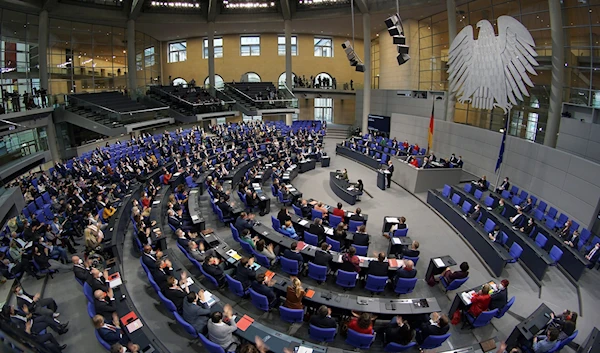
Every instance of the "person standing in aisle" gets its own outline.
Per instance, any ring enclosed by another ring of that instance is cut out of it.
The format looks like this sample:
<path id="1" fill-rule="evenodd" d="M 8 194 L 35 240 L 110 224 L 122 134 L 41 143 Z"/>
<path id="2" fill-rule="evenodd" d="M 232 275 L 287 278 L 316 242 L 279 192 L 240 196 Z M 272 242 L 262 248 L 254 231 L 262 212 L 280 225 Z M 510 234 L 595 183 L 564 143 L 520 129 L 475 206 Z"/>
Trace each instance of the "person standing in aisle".
<path id="1" fill-rule="evenodd" d="M 391 186 L 391 181 L 394 170 L 394 168 L 392 160 L 389 160 L 388 163 L 388 167 L 387 169 L 389 173 L 386 175 L 387 179 L 387 188 L 390 188 Z"/>

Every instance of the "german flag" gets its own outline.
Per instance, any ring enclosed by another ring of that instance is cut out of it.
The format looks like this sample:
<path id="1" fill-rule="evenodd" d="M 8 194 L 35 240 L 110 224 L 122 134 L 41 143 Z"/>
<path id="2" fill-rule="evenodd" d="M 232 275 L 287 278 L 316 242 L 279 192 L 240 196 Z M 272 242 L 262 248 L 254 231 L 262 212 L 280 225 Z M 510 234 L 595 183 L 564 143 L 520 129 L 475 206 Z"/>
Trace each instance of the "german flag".
<path id="1" fill-rule="evenodd" d="M 432 107 L 432 111 L 430 119 L 428 135 L 428 144 L 427 153 L 429 153 L 432 147 L 434 130 L 434 112 L 435 102 Z"/>

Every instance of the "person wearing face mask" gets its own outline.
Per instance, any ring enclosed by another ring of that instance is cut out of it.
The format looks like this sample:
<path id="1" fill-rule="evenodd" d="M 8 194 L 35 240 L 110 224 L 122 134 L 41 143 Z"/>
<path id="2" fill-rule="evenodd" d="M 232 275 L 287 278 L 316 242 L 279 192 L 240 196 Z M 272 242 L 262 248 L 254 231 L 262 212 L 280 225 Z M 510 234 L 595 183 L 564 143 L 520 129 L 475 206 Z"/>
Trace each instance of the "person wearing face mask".
<path id="1" fill-rule="evenodd" d="M 22 308 L 23 306 L 27 306 L 29 312 L 35 313 L 41 315 L 47 316 L 52 318 L 56 318 L 60 315 L 57 311 L 57 305 L 53 298 L 41 298 L 40 292 L 35 294 L 36 295 L 31 295 L 24 291 L 21 285 L 16 285 L 13 290 L 14 293 L 17 298 L 17 306 Z"/>
<path id="2" fill-rule="evenodd" d="M 92 291 L 100 290 L 107 293 L 110 288 L 108 277 L 108 273 L 107 269 L 102 272 L 95 268 L 92 268 L 90 272 L 92 277 L 91 283 L 89 283 L 92 288 Z"/>
<path id="3" fill-rule="evenodd" d="M 498 309 L 502 309 L 507 303 L 508 294 L 507 289 L 509 285 L 509 281 L 507 279 L 503 279 L 497 286 L 497 291 L 491 295 L 491 300 L 489 306 L 489 310 Z"/>
<path id="4" fill-rule="evenodd" d="M 73 266 L 73 270 L 75 277 L 79 280 L 84 283 L 89 283 L 92 279 L 90 271 L 90 261 L 84 261 L 77 256 L 73 256 L 72 259 Z"/>
<path id="5" fill-rule="evenodd" d="M 520 231 L 525 234 L 528 235 L 532 232 L 536 225 L 533 218 L 529 218 L 527 224 L 523 227 L 520 228 Z"/>
<path id="6" fill-rule="evenodd" d="M 117 306 L 112 290 L 107 293 L 97 289 L 94 293 L 94 307 L 97 314 L 103 316 L 105 321 L 109 322 L 113 322 L 118 320 L 117 310 Z"/>

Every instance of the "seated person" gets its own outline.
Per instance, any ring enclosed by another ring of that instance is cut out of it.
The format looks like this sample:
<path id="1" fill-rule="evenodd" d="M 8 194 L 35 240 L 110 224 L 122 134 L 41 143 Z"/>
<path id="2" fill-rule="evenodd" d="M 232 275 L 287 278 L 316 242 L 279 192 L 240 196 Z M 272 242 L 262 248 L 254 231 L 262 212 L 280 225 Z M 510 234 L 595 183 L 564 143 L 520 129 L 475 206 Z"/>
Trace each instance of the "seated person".
<path id="1" fill-rule="evenodd" d="M 485 175 L 483 175 L 476 183 L 478 188 L 483 191 L 487 190 L 487 187 L 488 183 Z"/>
<path id="2" fill-rule="evenodd" d="M 508 298 L 507 288 L 510 282 L 506 279 L 503 279 L 497 286 L 497 291 L 491 295 L 491 300 L 489 306 L 489 310 L 497 309 L 501 310 L 507 304 Z"/>
<path id="3" fill-rule="evenodd" d="M 477 317 L 483 312 L 488 310 L 491 299 L 490 293 L 491 289 L 490 285 L 486 283 L 482 287 L 480 291 L 474 294 L 471 299 L 471 305 L 468 311 L 473 317 Z"/>
<path id="4" fill-rule="evenodd" d="M 353 316 L 348 324 L 348 329 L 354 331 L 358 333 L 372 335 L 373 333 L 373 317 L 368 313 L 358 313 L 352 311 Z"/>
<path id="5" fill-rule="evenodd" d="M 449 285 L 453 280 L 466 278 L 468 275 L 469 266 L 467 262 L 462 262 L 460 265 L 460 271 L 453 271 L 449 268 L 445 269 L 445 271 L 441 274 L 440 278 L 443 277 Z"/>
<path id="6" fill-rule="evenodd" d="M 22 285 L 16 284 L 13 289 L 13 293 L 15 294 L 18 308 L 23 308 L 23 306 L 27 306 L 29 312 L 34 313 L 40 315 L 44 315 L 50 318 L 55 318 L 60 315 L 57 311 L 57 305 L 54 299 L 50 298 L 41 298 L 40 292 L 35 294 L 36 295 L 32 295 L 24 291 Z"/>
<path id="7" fill-rule="evenodd" d="M 529 235 L 534 229 L 536 225 L 534 220 L 533 218 L 529 218 L 526 225 L 520 228 L 519 230 L 523 233 L 527 235 Z"/>
<path id="8" fill-rule="evenodd" d="M 389 265 L 387 261 L 386 263 L 386 257 L 385 253 L 381 252 L 378 255 L 378 256 L 377 260 L 373 260 L 369 261 L 368 271 L 367 272 L 369 275 L 387 277 L 388 275 L 388 271 Z"/>
<path id="9" fill-rule="evenodd" d="M 245 289 L 250 287 L 251 283 L 256 277 L 256 271 L 250 267 L 254 264 L 254 257 L 242 257 L 239 262 L 236 270 L 235 277 L 238 281 L 240 281 L 242 285 Z"/>
<path id="10" fill-rule="evenodd" d="M 298 267 L 300 272 L 302 269 L 304 260 L 298 249 L 297 250 L 298 243 L 294 241 L 290 246 L 290 249 L 286 249 L 283 254 L 283 257 L 288 258 L 286 259 L 294 260 L 298 261 Z"/>
<path id="11" fill-rule="evenodd" d="M 578 245 L 579 239 L 579 231 L 575 230 L 572 235 L 565 240 L 564 243 L 572 248 L 574 248 Z"/>
<path id="12" fill-rule="evenodd" d="M 507 192 L 510 188 L 510 184 L 509 179 L 508 177 L 505 177 L 503 181 L 500 185 L 500 186 L 496 188 L 495 192 L 499 194 L 506 190 Z"/>
<path id="13" fill-rule="evenodd" d="M 119 343 L 122 345 L 126 345 L 130 342 L 127 337 L 123 332 L 120 326 L 120 322 L 117 320 L 111 323 L 106 323 L 102 315 L 95 315 L 92 319 L 95 328 L 101 338 L 107 343 L 112 346 L 113 345 Z"/>
<path id="14" fill-rule="evenodd" d="M 181 284 L 175 277 L 171 276 L 167 279 L 168 287 L 164 292 L 164 294 L 167 299 L 171 300 L 177 309 L 178 313 L 182 314 L 184 300 L 189 292 L 189 288 L 187 284 L 187 273 L 182 271 L 181 276 Z"/>
<path id="15" fill-rule="evenodd" d="M 331 309 L 324 305 L 321 305 L 317 310 L 316 314 L 311 316 L 309 324 L 320 328 L 337 328 L 337 324 L 335 320 L 331 316 Z"/>
<path id="16" fill-rule="evenodd" d="M 446 334 L 449 330 L 449 322 L 448 318 L 445 314 L 441 314 L 437 312 L 430 313 L 430 319 L 427 323 L 423 323 L 419 332 L 418 330 L 415 338 L 418 344 L 422 344 L 425 340 L 425 339 L 431 335 L 435 335 L 437 336 Z"/>
<path id="17" fill-rule="evenodd" d="M 369 236 L 366 232 L 366 227 L 364 224 L 359 226 L 356 233 L 354 234 L 353 239 L 353 244 L 361 246 L 368 246 L 370 241 Z"/>
<path id="18" fill-rule="evenodd" d="M 225 269 L 225 263 L 221 261 L 217 256 L 211 255 L 202 265 L 205 272 L 215 278 L 215 279 L 221 286 L 225 281 L 225 274 L 232 275 L 235 269 Z"/>
<path id="19" fill-rule="evenodd" d="M 283 206 L 280 210 L 277 215 L 277 219 L 278 219 L 281 225 L 285 224 L 287 220 L 291 221 L 291 218 L 288 211 L 287 207 Z"/>
<path id="20" fill-rule="evenodd" d="M 291 220 L 287 220 L 285 224 L 282 225 L 281 230 L 283 234 L 293 239 L 299 239 L 299 237 L 296 232 L 295 228 L 294 228 L 292 223 Z"/>
<path id="21" fill-rule="evenodd" d="M 112 203 L 108 202 L 104 208 L 103 211 L 103 219 L 107 221 L 113 216 L 116 211 L 116 208 L 112 207 Z"/>
<path id="22" fill-rule="evenodd" d="M 182 316 L 184 320 L 194 327 L 197 333 L 206 334 L 209 317 L 211 311 L 207 304 L 204 303 L 204 290 L 200 290 L 198 293 L 191 291 L 188 294 L 183 304 L 183 312 Z"/>
<path id="23" fill-rule="evenodd" d="M 362 210 L 359 208 L 358 207 L 355 211 L 355 212 L 352 216 L 351 215 L 349 220 L 353 221 L 362 222 L 364 223 L 364 218 L 361 214 Z"/>
<path id="24" fill-rule="evenodd" d="M 394 277 L 394 283 L 396 283 L 397 282 L 399 278 L 411 279 L 416 277 L 417 271 L 414 267 L 414 262 L 411 260 L 404 260 L 404 266 L 401 267 L 397 269 L 395 274 Z"/>
<path id="25" fill-rule="evenodd" d="M 596 243 L 594 247 L 591 248 L 589 252 L 585 255 L 585 258 L 590 261 L 590 263 L 587 268 L 593 268 L 593 267 L 600 257 L 600 243 Z"/>
<path id="26" fill-rule="evenodd" d="M 287 287 L 286 299 L 283 305 L 287 308 L 294 309 L 304 309 L 302 302 L 302 300 L 306 294 L 302 286 L 301 281 L 297 277 L 293 277 L 291 285 Z"/>
<path id="27" fill-rule="evenodd" d="M 533 344 L 532 348 L 535 353 L 544 353 L 549 351 L 555 347 L 558 342 L 560 332 L 556 327 L 552 327 L 547 330 L 546 336 L 537 336 L 533 338 Z"/>
<path id="28" fill-rule="evenodd" d="M 240 236 L 240 240 L 244 242 L 249 244 L 254 250 L 255 246 L 255 245 L 259 238 L 256 235 L 253 239 L 251 236 L 250 230 L 246 229 L 245 229 L 241 232 Z"/>
<path id="29" fill-rule="evenodd" d="M 500 243 L 501 243 L 502 239 L 500 232 L 500 227 L 497 225 L 496 225 L 493 231 L 489 233 L 488 234 L 489 239 L 495 242 Z"/>
<path id="30" fill-rule="evenodd" d="M 155 269 L 152 273 L 153 277 L 155 281 L 163 293 L 168 287 L 168 283 L 167 280 L 169 276 L 171 276 L 173 271 L 172 264 L 169 259 L 163 258 L 159 258 L 161 259 L 157 259 Z"/>
<path id="31" fill-rule="evenodd" d="M 253 228 L 254 222 L 254 215 L 252 214 L 248 214 L 245 212 L 241 212 L 240 214 L 235 221 L 234 227 L 237 229 L 240 234 L 245 230 L 250 230 Z"/>
<path id="32" fill-rule="evenodd" d="M 470 218 L 474 220 L 474 221 L 478 221 L 479 217 L 480 219 L 481 213 L 480 207 L 477 203 L 477 205 L 475 205 L 474 209 L 470 216 Z"/>
<path id="33" fill-rule="evenodd" d="M 578 314 L 569 310 L 565 310 L 561 315 L 556 316 L 551 312 L 552 324 L 560 330 L 559 339 L 564 339 L 569 336 L 573 334 L 576 328 L 576 323 L 578 316 Z"/>
<path id="34" fill-rule="evenodd" d="M 411 328 L 407 321 L 402 318 L 403 317 L 399 315 L 392 319 L 384 331 L 384 342 L 386 345 L 390 343 L 397 343 L 404 346 L 409 344 L 412 340 L 414 336 L 414 332 Z"/>
<path id="35" fill-rule="evenodd" d="M 503 199 L 500 199 L 499 202 L 498 206 L 495 208 L 493 210 L 494 213 L 501 215 L 505 208 L 505 203 Z"/>
<path id="36" fill-rule="evenodd" d="M 117 306 L 112 289 L 109 289 L 108 293 L 101 290 L 96 290 L 94 293 L 94 307 L 97 314 L 103 316 L 105 321 L 109 322 L 113 322 L 118 320 L 117 310 Z"/>
<path id="37" fill-rule="evenodd" d="M 227 203 L 226 199 L 222 196 L 220 196 L 217 205 L 222 212 L 224 218 L 231 218 L 233 215 L 234 210 L 233 209 L 230 204 Z"/>
<path id="38" fill-rule="evenodd" d="M 319 250 L 318 248 L 315 253 L 315 256 L 312 262 L 317 265 L 326 267 L 329 269 L 333 259 L 333 257 L 329 252 L 330 248 L 331 250 L 331 245 L 325 242 L 322 242 Z"/>
<path id="39" fill-rule="evenodd" d="M 300 206 L 299 206 L 302 212 L 302 216 L 305 218 L 311 219 L 312 217 L 312 210 L 305 199 L 302 199 Z"/>
<path id="40" fill-rule="evenodd" d="M 510 216 L 509 220 L 513 226 L 513 229 L 517 229 L 517 226 L 520 225 L 523 218 L 524 217 L 525 217 L 522 210 L 520 206 L 517 206 L 516 208 L 517 212 L 518 213 L 511 217 Z"/>
<path id="41" fill-rule="evenodd" d="M 235 321 L 233 318 L 233 311 L 231 305 L 227 304 L 224 307 L 223 312 L 217 311 L 211 314 L 211 319 L 208 323 L 208 339 L 212 342 L 222 347 L 226 352 L 235 351 L 240 342 L 238 338 L 232 334 L 238 329 Z"/>
<path id="42" fill-rule="evenodd" d="M 346 225 L 342 222 L 337 225 L 337 226 L 332 236 L 329 236 L 334 240 L 335 240 L 339 242 L 342 247 L 346 242 L 347 238 Z"/>
<path id="43" fill-rule="evenodd" d="M 276 252 L 273 244 L 271 243 L 267 245 L 263 239 L 259 239 L 255 244 L 256 248 L 255 249 L 258 253 L 263 255 L 267 257 L 270 261 L 271 264 L 274 264 L 277 258 L 276 253 L 277 255 L 278 251 Z"/>
<path id="44" fill-rule="evenodd" d="M 279 306 L 280 300 L 279 296 L 275 294 L 275 292 L 272 287 L 277 282 L 274 278 L 269 281 L 266 280 L 264 273 L 261 273 L 256 276 L 256 280 L 251 283 L 251 288 L 258 293 L 266 296 L 269 303 L 269 307 L 272 308 Z"/>
<path id="45" fill-rule="evenodd" d="M 522 205 L 523 212 L 528 213 L 533 209 L 533 202 L 531 197 L 527 197 L 526 201 L 524 205 Z"/>
<path id="46" fill-rule="evenodd" d="M 344 221 L 345 213 L 345 212 L 342 207 L 342 203 L 337 202 L 337 207 L 332 211 L 333 215 L 337 216 L 342 218 L 342 222 Z"/>
<path id="47" fill-rule="evenodd" d="M 559 229 L 557 233 L 560 237 L 564 239 L 568 237 L 570 234 L 570 229 L 572 225 L 572 221 L 571 220 L 567 220 L 563 226 L 563 227 Z"/>
<path id="48" fill-rule="evenodd" d="M 322 224 L 322 220 L 319 218 L 315 218 L 309 228 L 308 232 L 313 234 L 317 236 L 319 241 L 320 242 L 324 240 L 325 238 L 325 229 Z"/>
<path id="49" fill-rule="evenodd" d="M 212 249 L 205 250 L 205 246 L 204 242 L 199 242 L 197 243 L 192 241 L 188 243 L 189 248 L 188 253 L 191 256 L 197 261 L 201 263 L 202 264 L 205 260 L 207 258 L 213 255 L 214 255 L 214 250 Z"/>
<path id="50" fill-rule="evenodd" d="M 318 202 L 314 207 L 314 210 L 319 211 L 322 213 L 322 218 L 324 219 L 328 217 L 328 211 L 324 206 L 322 202 Z"/>
<path id="51" fill-rule="evenodd" d="M 415 257 L 419 257 L 420 253 L 420 251 L 418 249 L 420 245 L 418 241 L 414 240 L 413 241 L 411 244 L 410 248 L 404 248 L 402 251 L 402 256 Z"/>
<path id="52" fill-rule="evenodd" d="M 347 252 L 342 255 L 342 264 L 340 269 L 347 272 L 353 272 L 360 273 L 360 260 L 356 254 L 356 250 L 353 246 L 349 247 Z"/>

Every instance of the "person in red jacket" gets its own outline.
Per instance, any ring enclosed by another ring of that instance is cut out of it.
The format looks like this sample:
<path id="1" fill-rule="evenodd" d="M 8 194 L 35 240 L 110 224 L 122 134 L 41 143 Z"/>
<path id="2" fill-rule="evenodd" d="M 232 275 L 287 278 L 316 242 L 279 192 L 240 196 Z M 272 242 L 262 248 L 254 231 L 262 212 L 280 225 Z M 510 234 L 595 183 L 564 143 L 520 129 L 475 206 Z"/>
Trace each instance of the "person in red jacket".
<path id="1" fill-rule="evenodd" d="M 471 305 L 468 311 L 473 317 L 479 316 L 482 312 L 488 310 L 491 299 L 490 292 L 491 289 L 489 284 L 484 284 L 479 292 L 474 294 L 471 299 Z"/>
<path id="2" fill-rule="evenodd" d="M 333 211 L 333 215 L 338 216 L 342 218 L 342 222 L 344 222 L 344 219 L 345 213 L 342 207 L 342 203 L 339 203 L 338 201 L 337 206 Z"/>
<path id="3" fill-rule="evenodd" d="M 163 184 L 165 185 L 169 185 L 170 179 L 171 181 L 172 174 L 168 172 L 168 171 L 164 166 L 163 168 Z"/>
<path id="4" fill-rule="evenodd" d="M 373 317 L 368 313 L 362 313 L 360 314 L 353 311 L 352 312 L 353 317 L 348 324 L 348 329 L 353 330 L 358 333 L 372 335 L 373 333 Z"/>

